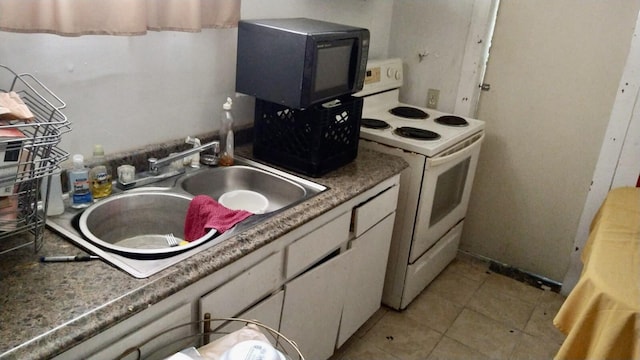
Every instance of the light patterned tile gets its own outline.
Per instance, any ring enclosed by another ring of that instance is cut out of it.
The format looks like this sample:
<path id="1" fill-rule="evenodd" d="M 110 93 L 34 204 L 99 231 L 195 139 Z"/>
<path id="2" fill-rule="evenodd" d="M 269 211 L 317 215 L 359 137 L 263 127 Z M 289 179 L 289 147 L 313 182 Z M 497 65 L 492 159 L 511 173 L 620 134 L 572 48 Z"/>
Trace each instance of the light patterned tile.
<path id="1" fill-rule="evenodd" d="M 389 311 L 377 323 L 362 339 L 368 343 L 373 345 L 386 353 L 391 354 L 403 360 L 425 359 L 439 341 L 441 334 L 431 329 L 415 320 L 397 312 Z"/>
<path id="2" fill-rule="evenodd" d="M 478 351 L 446 336 L 444 336 L 436 346 L 430 355 L 426 360 L 471 360 L 469 359 L 478 360 L 492 360 Z"/>
<path id="3" fill-rule="evenodd" d="M 431 292 L 422 292 L 404 312 L 405 315 L 443 334 L 451 325 L 463 309 L 462 305 L 457 304 Z"/>
<path id="4" fill-rule="evenodd" d="M 536 305 L 507 295 L 494 293 L 492 288 L 484 285 L 477 291 L 467 305 L 468 308 L 487 316 L 508 326 L 517 328 L 519 330 L 523 330 L 530 318 Z"/>
<path id="5" fill-rule="evenodd" d="M 353 337 L 357 337 L 359 338 L 364 336 L 370 329 L 374 327 L 379 320 L 389 311 L 394 311 L 383 306 L 374 313 L 354 334 Z"/>
<path id="6" fill-rule="evenodd" d="M 528 334 L 523 334 L 510 357 L 511 360 L 530 360 L 549 359 L 553 359 L 560 347 L 558 343 L 545 337 L 535 337 Z"/>
<path id="7" fill-rule="evenodd" d="M 465 305 L 473 295 L 475 291 L 479 288 L 483 281 L 476 281 L 460 275 L 452 271 L 443 271 L 431 282 L 423 292 L 431 293 L 461 305 Z"/>
<path id="8" fill-rule="evenodd" d="M 463 253 L 459 253 L 444 271 L 451 271 L 475 281 L 484 281 L 491 272 L 489 269 L 489 263 L 465 254 Z"/>
<path id="9" fill-rule="evenodd" d="M 553 319 L 556 315 L 565 299 L 562 295 L 552 292 L 546 291 L 541 297 L 539 304 L 535 308 L 531 317 L 524 329 L 526 333 L 536 337 L 544 337 L 549 339 L 558 344 L 562 344 L 566 336 L 553 325 Z"/>
<path id="10" fill-rule="evenodd" d="M 512 352 L 521 334 L 518 330 L 505 325 L 484 315 L 465 308 L 445 335 L 474 349 L 480 352 L 486 356 L 498 359 L 506 359 Z"/>
<path id="11" fill-rule="evenodd" d="M 495 294 L 503 295 L 513 297 L 534 304 L 538 303 L 544 291 L 529 285 L 499 274 L 493 273 L 484 281 L 483 286 Z"/>
<path id="12" fill-rule="evenodd" d="M 338 357 L 332 358 L 330 360 L 370 360 L 374 359 L 385 360 L 404 360 L 403 358 L 397 357 L 382 350 L 378 347 L 364 339 L 358 339 L 353 343 L 351 344 L 347 350 Z"/>

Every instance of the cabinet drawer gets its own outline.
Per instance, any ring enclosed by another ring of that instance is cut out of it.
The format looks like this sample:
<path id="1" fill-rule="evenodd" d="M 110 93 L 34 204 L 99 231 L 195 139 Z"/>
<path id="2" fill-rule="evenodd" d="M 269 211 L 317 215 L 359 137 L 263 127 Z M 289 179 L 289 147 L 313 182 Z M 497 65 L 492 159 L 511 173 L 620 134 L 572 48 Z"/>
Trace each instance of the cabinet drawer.
<path id="1" fill-rule="evenodd" d="M 185 348 L 196 345 L 192 343 L 194 338 L 189 336 L 194 334 L 195 330 L 191 322 L 191 304 L 187 303 L 165 314 L 163 314 L 153 321 L 140 327 L 130 334 L 122 335 L 120 339 L 115 342 L 110 344 L 102 350 L 89 356 L 92 359 L 113 359 L 118 355 L 118 359 L 131 360 L 140 358 L 149 359 L 163 359 Z M 140 353 L 132 349 L 139 349 Z"/>
<path id="2" fill-rule="evenodd" d="M 283 262 L 281 251 L 270 256 L 264 260 L 245 271 L 238 276 L 214 290 L 200 299 L 200 315 L 209 312 L 213 318 L 224 317 L 232 317 L 246 309 L 271 292 L 280 286 Z"/>
<path id="3" fill-rule="evenodd" d="M 349 232 L 350 214 L 346 213 L 306 235 L 287 247 L 287 254 L 286 277 L 288 279 L 298 274 L 348 240 Z"/>
<path id="4" fill-rule="evenodd" d="M 281 290 L 276 293 L 263 300 L 246 311 L 244 313 L 234 316 L 240 319 L 256 320 L 269 327 L 276 330 L 279 329 L 280 320 L 284 295 L 284 290 Z M 240 329 L 246 325 L 246 323 L 239 321 L 230 321 L 223 324 L 216 322 L 212 322 L 212 329 L 216 330 L 211 336 L 211 341 L 219 338 L 227 334 Z M 270 341 L 276 341 L 273 337 L 268 335 L 266 330 L 262 330 Z"/>
<path id="5" fill-rule="evenodd" d="M 372 227 L 396 209 L 398 194 L 398 186 L 393 186 L 353 209 L 353 232 L 355 237 L 359 237 L 363 233 Z"/>

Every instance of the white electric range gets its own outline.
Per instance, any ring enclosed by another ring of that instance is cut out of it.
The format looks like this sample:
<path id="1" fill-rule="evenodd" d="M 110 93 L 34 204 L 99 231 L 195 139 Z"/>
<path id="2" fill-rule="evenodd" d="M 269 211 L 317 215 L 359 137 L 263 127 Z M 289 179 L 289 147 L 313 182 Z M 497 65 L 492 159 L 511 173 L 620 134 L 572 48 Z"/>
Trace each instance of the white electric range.
<path id="1" fill-rule="evenodd" d="M 409 167 L 401 174 L 400 191 L 383 297 L 383 303 L 395 309 L 404 309 L 451 261 L 456 255 L 461 235 L 481 145 L 484 138 L 484 121 L 447 114 L 431 109 L 400 103 L 399 92 L 403 79 L 403 68 L 401 59 L 369 60 L 364 89 L 353 96 L 363 97 L 364 102 L 360 133 L 360 146 L 399 156 L 409 162 Z"/>

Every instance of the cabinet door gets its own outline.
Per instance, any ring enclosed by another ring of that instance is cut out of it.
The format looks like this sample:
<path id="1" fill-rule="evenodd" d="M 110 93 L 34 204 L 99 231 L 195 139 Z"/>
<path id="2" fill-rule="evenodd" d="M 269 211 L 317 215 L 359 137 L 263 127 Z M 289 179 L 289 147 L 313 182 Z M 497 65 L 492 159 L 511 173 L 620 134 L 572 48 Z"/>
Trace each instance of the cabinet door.
<path id="1" fill-rule="evenodd" d="M 275 290 L 280 286 L 283 272 L 283 256 L 282 252 L 277 252 L 259 263 L 248 269 L 233 279 L 202 297 L 199 302 L 200 308 L 200 319 L 206 313 L 210 313 L 212 318 L 222 318 L 233 317 L 257 303 L 261 299 Z"/>
<path id="2" fill-rule="evenodd" d="M 191 304 L 187 303 L 166 314 L 163 314 L 149 324 L 145 324 L 135 331 L 129 334 L 125 335 L 119 340 L 100 351 L 91 355 L 90 359 L 112 359 L 116 358 L 123 359 L 163 359 L 176 353 L 183 349 L 194 345 L 198 338 L 192 337 L 196 332 L 194 326 L 191 322 Z"/>
<path id="3" fill-rule="evenodd" d="M 306 359 L 321 360 L 329 358 L 333 353 L 337 337 L 343 303 L 344 293 L 347 282 L 346 274 L 348 270 L 352 251 L 349 250 L 325 261 L 285 285 L 285 297 L 281 322 L 280 333 L 297 343 L 301 352 Z"/>
<path id="4" fill-rule="evenodd" d="M 241 314 L 234 316 L 240 319 L 252 320 L 256 320 L 265 325 L 270 327 L 275 330 L 279 329 L 280 320 L 284 296 L 284 290 L 279 291 L 263 300 L 248 310 Z M 238 321 L 230 321 L 217 329 L 215 334 L 211 334 L 211 341 L 219 338 L 227 334 L 240 329 L 246 325 L 244 322 Z M 261 330 L 270 341 L 275 345 L 275 339 L 271 336 L 269 336 L 268 331 L 261 329 Z M 215 324 L 211 326 L 214 328 Z"/>
<path id="5" fill-rule="evenodd" d="M 351 243 L 352 259 L 350 263 L 351 269 L 345 296 L 339 336 L 337 344 L 339 348 L 347 340 L 380 308 L 389 251 L 394 221 L 395 213 L 392 213 Z"/>
<path id="6" fill-rule="evenodd" d="M 349 229 L 351 214 L 348 212 L 333 220 L 307 234 L 287 247 L 286 278 L 289 279 L 299 274 L 333 251 L 337 248 L 344 245 L 349 237 Z"/>

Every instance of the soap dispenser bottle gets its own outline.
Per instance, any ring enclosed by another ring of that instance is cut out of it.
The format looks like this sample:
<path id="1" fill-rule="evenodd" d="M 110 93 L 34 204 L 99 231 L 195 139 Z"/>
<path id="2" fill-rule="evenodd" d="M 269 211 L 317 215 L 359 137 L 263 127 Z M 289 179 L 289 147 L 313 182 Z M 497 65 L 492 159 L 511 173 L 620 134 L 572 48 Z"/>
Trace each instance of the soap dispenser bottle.
<path id="1" fill-rule="evenodd" d="M 85 208 L 92 204 L 92 196 L 89 179 L 89 170 L 84 165 L 84 157 L 80 154 L 75 154 L 73 157 L 73 168 L 68 173 L 71 203 L 72 208 Z"/>
<path id="2" fill-rule="evenodd" d="M 233 121 L 233 116 L 231 111 L 232 107 L 232 100 L 229 96 L 226 102 L 223 106 L 222 119 L 220 134 L 221 156 L 220 158 L 219 165 L 224 166 L 229 166 L 234 164 L 234 144 Z"/>
<path id="3" fill-rule="evenodd" d="M 91 192 L 94 200 L 98 200 L 109 196 L 112 192 L 112 175 L 110 167 L 106 163 L 104 159 L 104 150 L 102 145 L 94 145 L 93 155 L 94 165 L 90 171 L 90 176 Z"/>

